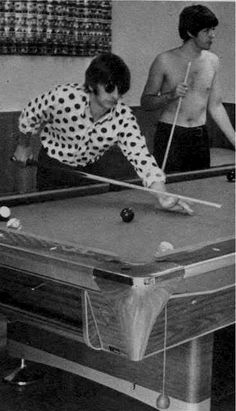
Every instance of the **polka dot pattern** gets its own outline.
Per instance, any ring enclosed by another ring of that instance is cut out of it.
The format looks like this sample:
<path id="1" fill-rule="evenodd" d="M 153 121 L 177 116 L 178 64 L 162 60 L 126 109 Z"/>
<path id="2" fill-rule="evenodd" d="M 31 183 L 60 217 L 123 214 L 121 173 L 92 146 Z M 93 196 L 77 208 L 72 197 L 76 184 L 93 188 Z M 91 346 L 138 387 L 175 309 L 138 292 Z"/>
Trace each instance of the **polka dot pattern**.
<path id="1" fill-rule="evenodd" d="M 158 179 L 164 179 L 164 175 L 157 165 L 154 158 L 150 154 L 147 148 L 145 139 L 142 135 L 139 127 L 131 109 L 123 103 L 119 101 L 116 106 L 96 122 L 93 121 L 89 108 L 89 96 L 80 85 L 75 83 L 56 87 L 48 92 L 43 94 L 30 102 L 22 112 L 19 121 L 19 128 L 22 133 L 29 133 L 36 134 L 44 123 L 46 123 L 40 133 L 41 141 L 42 145 L 46 148 L 48 155 L 64 163 L 75 167 L 78 165 L 83 166 L 96 161 L 113 145 L 117 143 L 125 156 L 134 167 L 138 175 L 143 181 L 146 186 L 149 186 Z"/>

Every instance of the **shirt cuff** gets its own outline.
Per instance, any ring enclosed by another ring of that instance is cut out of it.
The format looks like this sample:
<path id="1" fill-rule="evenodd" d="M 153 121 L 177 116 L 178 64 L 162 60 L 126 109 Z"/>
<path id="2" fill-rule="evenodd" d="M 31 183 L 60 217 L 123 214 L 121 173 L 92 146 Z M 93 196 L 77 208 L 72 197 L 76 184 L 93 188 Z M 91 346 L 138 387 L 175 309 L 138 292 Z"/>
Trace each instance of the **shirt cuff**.
<path id="1" fill-rule="evenodd" d="M 145 187 L 149 188 L 153 183 L 157 182 L 161 182 L 165 183 L 166 181 L 166 176 L 161 170 L 155 174 L 154 175 L 150 173 L 150 175 L 147 174 L 144 179 L 143 184 Z"/>

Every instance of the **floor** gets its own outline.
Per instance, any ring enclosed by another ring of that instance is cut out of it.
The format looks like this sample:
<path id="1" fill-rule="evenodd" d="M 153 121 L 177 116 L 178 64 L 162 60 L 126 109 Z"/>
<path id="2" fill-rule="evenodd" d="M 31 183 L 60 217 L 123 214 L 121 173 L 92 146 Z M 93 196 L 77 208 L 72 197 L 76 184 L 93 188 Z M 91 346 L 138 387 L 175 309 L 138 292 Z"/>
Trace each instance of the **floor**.
<path id="1" fill-rule="evenodd" d="M 34 384 L 23 387 L 14 386 L 1 380 L 0 385 L 0 411 L 135 411 L 153 411 L 153 408 L 147 406 L 107 388 L 79 377 L 77 376 L 40 365 L 40 368 L 43 372 L 43 378 Z M 1 374 L 5 375 L 7 371 L 19 365 L 19 361 L 4 359 L 0 364 Z"/>
<path id="2" fill-rule="evenodd" d="M 58 370 L 39 366 L 43 373 L 43 378 L 36 383 L 24 387 L 20 387 L 4 382 L 1 377 L 0 388 L 0 411 L 154 411 L 152 408 L 115 391 L 79 377 Z M 231 393 L 225 394 L 225 389 L 221 391 L 218 387 L 214 392 L 211 411 L 235 411 L 235 407 L 234 394 Z M 8 374 L 8 370 L 12 370 L 19 365 L 19 361 L 15 359 L 11 359 L 4 357 L 0 363 L 0 372 L 1 376 Z"/>
<path id="3" fill-rule="evenodd" d="M 35 371 L 38 371 L 38 377 L 41 377 L 35 383 L 22 387 L 5 382 L 3 377 L 6 376 L 20 365 L 20 361 L 15 358 L 10 358 L 2 349 L 0 352 L 0 411 L 153 411 L 153 408 L 148 406 L 122 394 L 101 385 L 77 376 L 43 365 L 26 363 L 26 367 L 28 374 L 32 369 L 35 376 Z M 233 326 L 215 332 L 214 343 L 214 356 L 212 374 L 212 402 L 211 411 L 235 411 L 235 331 Z"/>

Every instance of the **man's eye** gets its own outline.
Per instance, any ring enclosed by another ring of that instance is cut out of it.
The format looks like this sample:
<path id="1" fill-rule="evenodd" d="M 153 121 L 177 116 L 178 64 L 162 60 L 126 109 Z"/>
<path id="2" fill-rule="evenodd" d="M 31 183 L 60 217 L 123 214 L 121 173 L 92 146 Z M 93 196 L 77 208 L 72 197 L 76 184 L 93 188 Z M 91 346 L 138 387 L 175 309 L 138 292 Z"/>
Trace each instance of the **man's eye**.
<path id="1" fill-rule="evenodd" d="M 208 33 L 212 31 L 215 31 L 215 27 L 211 27 L 213 28 L 209 28 L 203 29 L 203 32 Z"/>

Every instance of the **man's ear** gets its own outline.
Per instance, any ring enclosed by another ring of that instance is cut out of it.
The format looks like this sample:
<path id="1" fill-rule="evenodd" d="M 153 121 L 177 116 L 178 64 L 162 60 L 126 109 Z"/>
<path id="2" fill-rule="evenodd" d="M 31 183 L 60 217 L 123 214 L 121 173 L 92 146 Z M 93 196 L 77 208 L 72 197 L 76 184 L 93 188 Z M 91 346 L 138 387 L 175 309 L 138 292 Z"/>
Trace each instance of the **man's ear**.
<path id="1" fill-rule="evenodd" d="M 95 93 L 93 94 L 97 95 L 97 88 L 96 87 L 92 87 L 90 84 L 88 87 L 88 89 L 90 93 Z"/>
<path id="2" fill-rule="evenodd" d="M 90 86 L 89 87 L 90 94 L 91 93 L 95 94 L 95 97 L 98 93 L 97 86 L 95 85 L 94 87 Z"/>

